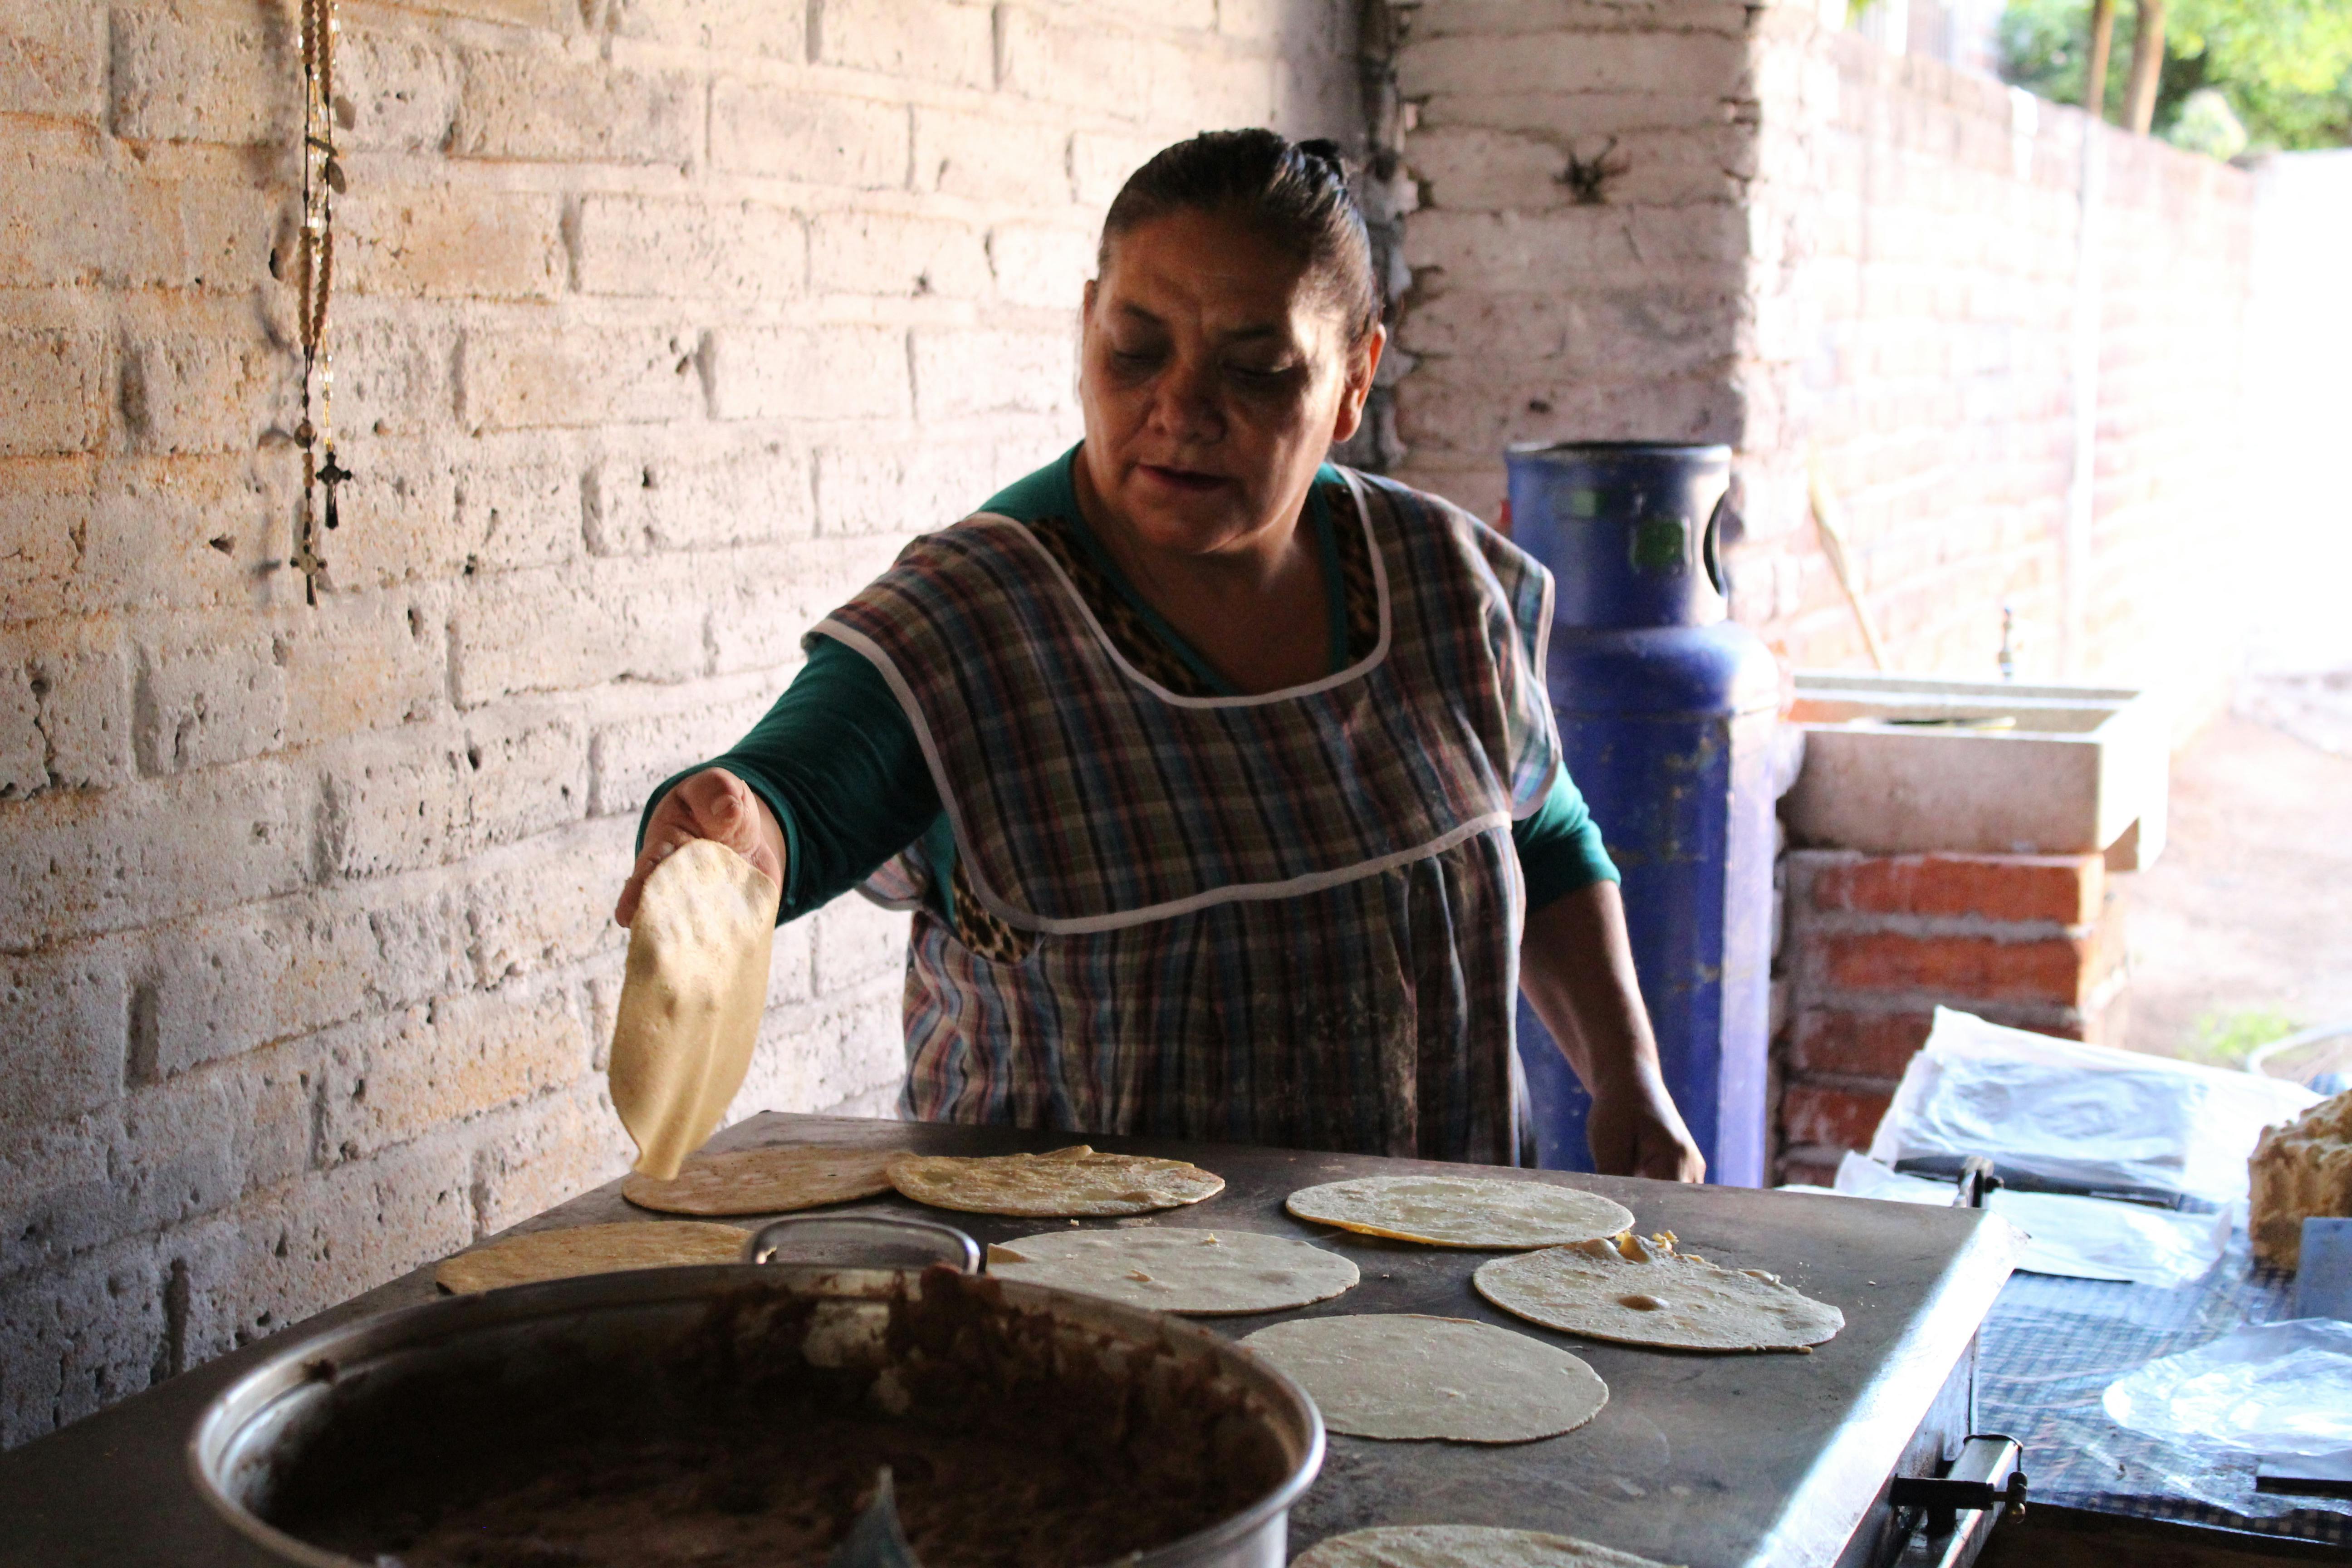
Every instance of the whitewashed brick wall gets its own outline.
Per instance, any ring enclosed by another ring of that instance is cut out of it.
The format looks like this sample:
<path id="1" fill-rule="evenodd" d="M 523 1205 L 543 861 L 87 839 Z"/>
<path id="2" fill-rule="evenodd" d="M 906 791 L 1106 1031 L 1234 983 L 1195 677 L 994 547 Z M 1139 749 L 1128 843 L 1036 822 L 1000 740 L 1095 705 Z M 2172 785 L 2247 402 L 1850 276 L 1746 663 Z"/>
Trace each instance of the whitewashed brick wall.
<path id="1" fill-rule="evenodd" d="M 623 1169 L 625 1144 L 601 1090 L 623 942 L 608 914 L 649 785 L 743 731 L 793 672 L 803 629 L 921 531 L 943 524 L 1074 437 L 1074 309 L 1103 205 L 1142 156 L 1194 129 L 1250 123 L 1349 137 L 1359 122 L 1353 5 L 1345 0 L 1125 0 L 993 5 L 924 0 L 345 0 L 342 89 L 352 107 L 335 325 L 342 458 L 354 471 L 315 609 L 287 563 L 299 496 L 290 266 L 299 79 L 289 5 L 272 0 L 14 0 L 0 15 L 0 1443 L 16 1443 L 536 1212 Z M 883 1111 L 896 1094 L 903 924 L 849 899 L 780 933 L 761 1057 L 738 1107 Z"/>
<path id="2" fill-rule="evenodd" d="M 1421 202 L 1404 226 L 1412 287 L 1402 301 L 1396 396 L 1403 476 L 1496 516 L 1507 442 L 1572 439 L 1721 441 L 1734 445 L 1748 542 L 1733 554 L 1736 612 L 1804 664 L 1861 663 L 1862 640 L 1813 534 L 1805 490 L 1809 447 L 1845 504 L 1861 586 L 1899 668 L 1991 678 L 2004 601 L 2019 613 L 2022 671 L 2047 676 L 2059 668 L 2062 542 L 2072 477 L 2083 114 L 2012 94 L 1996 81 L 1822 27 L 1816 5 L 1695 0 L 1427 0 L 1402 7 L 1395 70 L 1409 118 L 1401 150 Z M 2227 501 L 2248 273 L 2251 186 L 2238 170 L 2110 130 L 2100 244 L 2095 510 L 2074 672 L 2143 683 L 2195 682 L 2229 663 L 2210 594 L 2231 531 Z M 1597 203 L 1580 203 L 1563 174 L 1604 154 L 1617 166 Z"/>

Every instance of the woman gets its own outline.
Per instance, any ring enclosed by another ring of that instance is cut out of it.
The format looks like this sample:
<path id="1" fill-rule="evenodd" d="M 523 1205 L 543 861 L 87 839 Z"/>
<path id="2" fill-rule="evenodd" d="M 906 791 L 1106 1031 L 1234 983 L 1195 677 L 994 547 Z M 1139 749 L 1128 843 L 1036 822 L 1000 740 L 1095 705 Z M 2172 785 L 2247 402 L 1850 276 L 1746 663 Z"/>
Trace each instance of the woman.
<path id="1" fill-rule="evenodd" d="M 656 792 L 615 917 L 626 925 L 650 867 L 690 837 L 723 841 L 782 883 L 788 919 L 853 886 L 914 914 L 906 1003 L 910 1116 L 1507 1163 L 1522 1154 L 1513 1003 L 1520 984 L 1593 1095 L 1590 1136 L 1601 1170 L 1698 1180 L 1704 1164 L 1664 1087 L 1631 962 L 1614 872 L 1564 770 L 1541 676 L 1550 579 L 1517 549 L 1445 501 L 1324 463 L 1358 427 L 1384 342 L 1367 237 L 1333 149 L 1256 131 L 1209 133 L 1165 150 L 1132 176 L 1110 209 L 1083 310 L 1081 446 L 991 500 L 977 516 L 912 543 L 893 568 L 810 633 L 808 665 L 737 749 Z"/>

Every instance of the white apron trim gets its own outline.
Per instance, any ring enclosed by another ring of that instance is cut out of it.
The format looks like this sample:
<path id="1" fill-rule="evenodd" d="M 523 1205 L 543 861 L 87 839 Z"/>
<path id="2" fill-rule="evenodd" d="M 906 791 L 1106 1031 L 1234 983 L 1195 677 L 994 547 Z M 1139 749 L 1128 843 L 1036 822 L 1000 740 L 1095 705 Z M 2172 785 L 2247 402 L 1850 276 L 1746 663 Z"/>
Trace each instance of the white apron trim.
<path id="1" fill-rule="evenodd" d="M 1127 911 L 1070 918 L 1046 917 L 1008 903 L 990 887 L 971 849 L 971 838 L 962 809 L 950 783 L 938 745 L 909 685 L 886 653 L 863 634 L 828 617 L 811 633 L 829 637 L 857 651 L 877 668 L 897 697 L 916 734 L 967 868 L 970 887 L 988 910 L 1009 926 L 1043 934 L 1085 934 L 1141 925 L 1225 903 L 1292 898 L 1324 890 L 1373 876 L 1395 867 L 1433 857 L 1494 827 L 1508 826 L 1515 818 L 1509 810 L 1482 814 L 1423 844 L 1345 867 L 1273 882 L 1235 883 Z M 913 901 L 874 900 L 885 909 L 909 909 Z"/>
<path id="2" fill-rule="evenodd" d="M 981 512 L 967 520 L 1010 523 L 1017 531 L 1022 543 L 1039 556 L 1116 667 L 1125 677 L 1171 706 L 1205 710 L 1244 708 L 1316 695 L 1356 679 L 1376 668 L 1387 658 L 1392 637 L 1389 581 L 1379 542 L 1372 534 L 1368 508 L 1352 470 L 1339 470 L 1348 484 L 1372 565 L 1379 616 L 1379 633 L 1374 647 L 1360 660 L 1314 681 L 1262 693 L 1203 698 L 1174 692 L 1138 669 L 1111 638 L 1061 563 L 1026 525 L 1003 514 Z"/>

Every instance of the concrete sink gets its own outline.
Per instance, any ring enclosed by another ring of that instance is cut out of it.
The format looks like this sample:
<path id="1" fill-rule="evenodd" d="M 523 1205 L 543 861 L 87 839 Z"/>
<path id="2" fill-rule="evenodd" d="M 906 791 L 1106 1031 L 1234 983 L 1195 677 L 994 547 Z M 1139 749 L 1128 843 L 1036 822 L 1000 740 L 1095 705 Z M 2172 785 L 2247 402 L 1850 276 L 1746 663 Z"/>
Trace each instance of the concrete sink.
<path id="1" fill-rule="evenodd" d="M 2153 862 L 2164 841 L 2169 749 L 2167 720 L 2140 691 L 2091 687 L 1960 681 L 1841 671 L 1799 671 L 1790 719 L 1806 731 L 1804 763 L 1782 809 L 1796 842 L 1880 853 L 2105 854 L 2111 869 L 2138 869 Z"/>

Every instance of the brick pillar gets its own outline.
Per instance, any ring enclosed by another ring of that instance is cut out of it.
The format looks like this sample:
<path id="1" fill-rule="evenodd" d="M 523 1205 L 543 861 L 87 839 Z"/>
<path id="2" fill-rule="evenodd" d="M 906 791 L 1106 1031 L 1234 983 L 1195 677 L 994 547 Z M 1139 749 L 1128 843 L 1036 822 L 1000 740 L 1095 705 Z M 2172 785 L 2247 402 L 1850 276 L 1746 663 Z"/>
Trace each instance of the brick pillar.
<path id="1" fill-rule="evenodd" d="M 1786 916 L 1790 991 L 1787 1023 L 1776 1045 L 1781 1086 L 1778 1127 L 1780 1180 L 1827 1182 L 1843 1151 L 1865 1149 L 1908 1060 L 1926 1039 L 1937 1005 L 1951 1006 L 2014 1026 L 2085 1041 L 2120 1036 L 2126 984 L 2121 904 L 2107 885 L 2102 856 L 1869 855 L 1851 850 L 1799 850 L 1786 858 Z"/>

